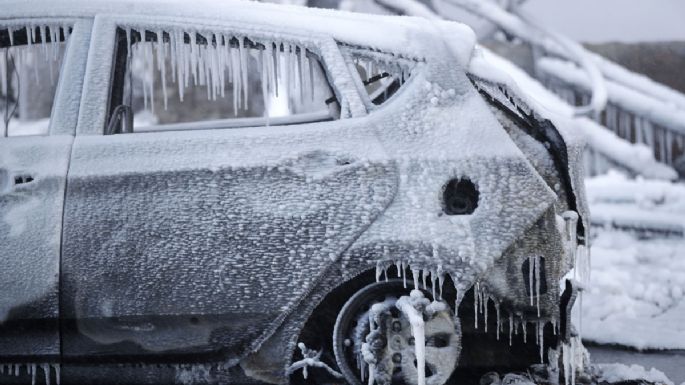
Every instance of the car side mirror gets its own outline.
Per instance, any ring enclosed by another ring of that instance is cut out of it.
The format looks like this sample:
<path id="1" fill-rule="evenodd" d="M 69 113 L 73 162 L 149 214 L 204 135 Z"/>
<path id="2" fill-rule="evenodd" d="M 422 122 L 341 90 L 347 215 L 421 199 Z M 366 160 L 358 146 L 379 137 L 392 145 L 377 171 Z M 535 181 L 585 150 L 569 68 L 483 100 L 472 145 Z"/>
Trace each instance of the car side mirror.
<path id="1" fill-rule="evenodd" d="M 111 115 L 105 131 L 105 135 L 109 135 L 121 133 L 133 133 L 133 112 L 131 107 L 127 105 L 118 105 L 114 110 Z"/>

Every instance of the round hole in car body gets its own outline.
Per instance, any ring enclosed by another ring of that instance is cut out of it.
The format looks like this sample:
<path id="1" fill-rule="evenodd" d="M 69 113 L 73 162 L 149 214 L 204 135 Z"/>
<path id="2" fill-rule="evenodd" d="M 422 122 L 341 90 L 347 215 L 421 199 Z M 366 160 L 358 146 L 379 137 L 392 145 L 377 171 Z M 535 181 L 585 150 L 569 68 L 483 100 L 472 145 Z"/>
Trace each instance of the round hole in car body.
<path id="1" fill-rule="evenodd" d="M 475 184 L 469 178 L 456 178 L 451 180 L 443 187 L 442 196 L 442 201 L 443 211 L 448 215 L 469 215 L 473 213 L 478 206 L 479 198 L 479 192 Z"/>

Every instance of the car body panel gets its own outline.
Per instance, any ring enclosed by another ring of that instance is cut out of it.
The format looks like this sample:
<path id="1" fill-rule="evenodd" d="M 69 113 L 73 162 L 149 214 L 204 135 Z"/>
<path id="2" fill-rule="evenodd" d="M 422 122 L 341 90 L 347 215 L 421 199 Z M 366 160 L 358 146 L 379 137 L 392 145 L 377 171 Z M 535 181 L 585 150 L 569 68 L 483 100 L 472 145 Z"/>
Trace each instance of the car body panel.
<path id="1" fill-rule="evenodd" d="M 215 329 L 237 327 L 243 344 L 259 335 L 304 295 L 315 278 L 347 248 L 387 206 L 395 195 L 397 175 L 393 166 L 373 158 L 380 148 L 373 136 L 344 127 L 352 121 L 324 123 L 316 126 L 263 128 L 76 138 L 66 203 L 63 267 L 65 318 L 78 320 L 78 330 L 102 345 L 131 339 L 150 354 L 195 347 L 206 348 Z M 187 315 L 185 328 L 166 329 L 143 317 L 159 315 Z M 122 320 L 110 330 L 87 325 L 88 319 L 114 318 Z M 224 316 L 223 325 L 204 325 L 203 315 Z M 166 339 L 158 333 L 177 333 L 183 329 L 184 338 Z M 65 354 L 79 354 L 70 347 L 70 336 L 65 337 Z M 251 329 L 241 326 L 246 316 L 253 320 Z M 193 315 L 200 318 L 199 326 L 189 323 Z M 137 318 L 144 328 L 128 324 Z M 237 351 L 239 346 L 228 343 L 227 349 Z"/>
<path id="2" fill-rule="evenodd" d="M 57 356 L 59 352 L 59 339 L 58 330 L 59 306 L 58 302 L 61 234 L 61 228 L 67 169 L 73 136 L 52 136 L 48 137 L 20 137 L 0 138 L 0 243 L 2 251 L 2 267 L 0 275 L 0 350 L 3 356 Z"/>
<path id="3" fill-rule="evenodd" d="M 525 300 L 520 264 L 535 251 L 555 256 L 564 246 L 556 224 L 560 196 L 532 163 L 538 154 L 530 157 L 479 93 L 465 71 L 473 42 L 469 33 L 464 33 L 463 46 L 445 43 L 443 32 L 460 30 L 458 24 L 434 28 L 424 19 L 374 17 L 238 2 L 240 10 L 234 14 L 222 5 L 218 11 L 185 5 L 189 17 L 180 16 L 175 8 L 155 14 L 160 5 L 97 1 L 79 8 L 74 14 L 94 29 L 78 33 L 71 92 L 59 92 L 55 115 L 65 117 L 50 137 L 25 139 L 43 163 L 55 156 L 56 173 L 40 212 L 54 221 L 56 231 L 43 234 L 52 254 L 32 254 L 32 267 L 44 262 L 51 268 L 41 271 L 47 282 L 30 286 L 50 297 L 54 317 L 62 319 L 62 335 L 52 332 L 51 352 L 61 352 L 64 362 L 155 362 L 216 361 L 233 364 L 267 350 L 281 356 L 270 356 L 274 382 L 282 381 L 299 332 L 316 305 L 338 285 L 364 272 L 396 263 L 432 273 L 434 278 L 449 274 L 461 295 L 476 284 L 489 285 L 498 299 L 532 310 Z M 291 39 L 319 54 L 343 111 L 341 120 L 288 126 L 154 132 L 104 136 L 117 27 L 235 31 L 251 36 Z M 339 51 L 339 43 L 384 52 L 417 62 L 408 82 L 386 103 L 378 107 L 364 100 L 364 88 Z M 472 180 L 479 192 L 478 208 L 471 215 L 446 215 L 441 197 L 449 181 L 461 178 Z M 566 165 L 571 169 L 571 191 L 584 211 L 577 164 L 582 146 L 571 136 Z M 551 319 L 559 316 L 557 287 L 542 300 L 543 313 Z M 371 31 L 397 32 L 395 40 L 375 35 L 366 42 L 348 30 L 364 27 Z M 12 17 L 40 16 L 42 11 L 17 4 Z M 66 1 L 44 11 L 56 15 L 65 14 L 75 6 Z M 550 261 L 550 276 L 557 280 L 569 267 Z M 0 229 L 0 237 L 9 237 L 18 231 L 13 228 Z M 312 16 L 310 26 L 296 23 L 303 15 Z M 0 345 L 0 356 L 9 351 L 4 339 Z M 31 192 L 19 197 L 27 201 L 34 198 Z M 0 169 L 7 162 L 0 152 Z M 53 134 L 76 133 L 62 138 Z M 9 141 L 0 138 L 0 149 Z"/>

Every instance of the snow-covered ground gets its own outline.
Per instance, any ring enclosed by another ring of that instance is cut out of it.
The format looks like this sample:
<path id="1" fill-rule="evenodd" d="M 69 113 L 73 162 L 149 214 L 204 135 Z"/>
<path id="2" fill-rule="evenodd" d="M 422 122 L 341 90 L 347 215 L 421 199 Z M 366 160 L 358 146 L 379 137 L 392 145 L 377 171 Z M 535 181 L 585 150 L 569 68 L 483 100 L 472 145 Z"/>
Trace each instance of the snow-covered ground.
<path id="1" fill-rule="evenodd" d="M 582 333 L 584 339 L 600 343 L 618 344 L 639 349 L 685 349 L 685 239 L 682 234 L 685 223 L 685 185 L 660 181 L 630 180 L 617 173 L 587 179 L 586 186 L 594 225 L 593 232 L 595 237 L 592 244 L 592 273 L 591 282 L 583 299 L 583 318 Z M 649 232 L 650 228 L 673 230 L 664 232 Z M 630 232 L 617 230 L 616 226 L 631 230 Z"/>

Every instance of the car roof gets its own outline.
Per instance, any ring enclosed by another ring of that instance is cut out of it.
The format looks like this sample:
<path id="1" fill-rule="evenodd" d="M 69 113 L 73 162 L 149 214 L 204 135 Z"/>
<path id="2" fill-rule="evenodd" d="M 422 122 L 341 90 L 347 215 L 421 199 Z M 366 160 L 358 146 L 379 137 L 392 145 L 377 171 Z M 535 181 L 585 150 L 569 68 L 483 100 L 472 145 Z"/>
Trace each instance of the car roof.
<path id="1" fill-rule="evenodd" d="M 126 16 L 148 16 L 162 18 L 181 18 L 185 21 L 192 20 L 201 26 L 204 20 L 211 24 L 235 22 L 261 25 L 270 30 L 282 29 L 328 35 L 341 42 L 410 57 L 428 57 L 444 50 L 443 36 L 449 35 L 450 44 L 462 65 L 466 65 L 475 44 L 475 36 L 469 27 L 453 22 L 426 19 L 415 17 L 374 15 L 326 9 L 309 8 L 298 6 L 265 3 L 243 0 L 150 0 L 142 1 L 120 0 L 0 0 L 0 7 L 3 11 L 3 19 L 19 18 L 84 17 L 93 17 L 100 14 L 120 15 L 124 21 Z"/>

